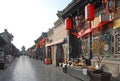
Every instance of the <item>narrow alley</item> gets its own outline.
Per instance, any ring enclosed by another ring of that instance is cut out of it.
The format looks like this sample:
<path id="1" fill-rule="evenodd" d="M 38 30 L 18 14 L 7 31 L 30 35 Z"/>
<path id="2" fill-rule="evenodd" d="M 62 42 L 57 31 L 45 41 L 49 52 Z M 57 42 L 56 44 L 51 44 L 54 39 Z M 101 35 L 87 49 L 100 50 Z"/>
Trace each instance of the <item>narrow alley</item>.
<path id="1" fill-rule="evenodd" d="M 57 1 L 51 0 L 0 0 L 0 81 L 120 81 L 120 0 L 55 0 Z"/>

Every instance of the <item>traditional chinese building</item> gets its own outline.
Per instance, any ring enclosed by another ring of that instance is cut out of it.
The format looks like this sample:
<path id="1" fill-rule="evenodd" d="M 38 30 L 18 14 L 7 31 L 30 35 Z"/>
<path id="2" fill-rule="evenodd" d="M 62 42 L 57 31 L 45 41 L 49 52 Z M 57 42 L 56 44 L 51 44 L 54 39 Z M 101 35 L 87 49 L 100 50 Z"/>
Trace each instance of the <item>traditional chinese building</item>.
<path id="1" fill-rule="evenodd" d="M 5 32 L 0 33 L 0 36 L 5 40 L 7 44 L 5 45 L 4 50 L 5 50 L 7 55 L 12 55 L 12 45 L 13 35 L 8 32 L 6 28 L 4 31 Z"/>
<path id="2" fill-rule="evenodd" d="M 36 45 L 35 50 L 36 53 L 35 54 L 36 59 L 44 60 L 45 56 L 46 56 L 45 47 L 46 40 L 47 36 L 47 33 L 43 32 L 39 38 L 35 40 L 35 47 Z"/>
<path id="3" fill-rule="evenodd" d="M 26 52 L 27 53 L 27 57 L 28 56 L 31 58 L 35 58 L 36 52 L 36 48 L 34 44 L 32 47 L 28 48 Z"/>
<path id="4" fill-rule="evenodd" d="M 103 69 L 106 71 L 112 73 L 112 76 L 119 80 L 120 72 L 120 50 L 120 23 L 119 25 L 120 19 L 120 0 L 72 0 L 72 2 L 68 4 L 68 6 L 63 10 L 59 12 L 58 13 L 59 16 L 63 18 L 62 19 L 67 21 L 66 29 L 69 34 L 68 33 L 69 37 L 69 60 L 73 60 L 74 61 L 82 55 L 88 56 L 87 57 L 90 61 L 91 59 L 92 66 L 95 66 L 96 64 L 96 60 L 94 60 L 94 53 L 92 53 L 91 46 L 93 41 L 100 40 L 104 41 L 105 43 L 103 50 L 101 51 L 102 53 L 103 59 L 102 63 L 106 65 L 105 66 L 106 69 Z M 94 12 L 93 10 L 94 8 Z M 69 17 L 69 21 L 68 19 Z M 90 64 L 89 62 L 88 64 Z"/>
<path id="5" fill-rule="evenodd" d="M 2 54 L 4 54 L 4 62 L 5 64 L 4 65 L 5 68 L 7 66 L 7 64 L 10 64 L 16 56 L 19 55 L 19 51 L 14 44 L 12 44 L 12 40 L 13 40 L 13 35 L 8 32 L 7 29 L 4 30 L 4 32 L 0 33 L 0 51 L 4 52 Z M 9 63 L 7 63 L 9 61 Z M 9 56 L 10 56 L 10 57 Z M 9 57 L 9 58 L 8 57 Z"/>
<path id="6" fill-rule="evenodd" d="M 0 36 L 0 69 L 4 69 L 5 63 L 5 49 L 4 49 L 6 44 L 7 44 L 5 40 Z"/>
<path id="7" fill-rule="evenodd" d="M 45 46 L 47 50 L 46 49 L 47 53 L 46 51 L 47 55 L 47 58 L 50 58 L 52 60 L 52 64 L 58 66 L 60 65 L 58 64 L 64 62 L 66 58 L 68 53 L 66 40 L 67 34 L 65 30 L 65 22 L 60 18 L 54 23 L 54 27 L 48 31 L 48 40 Z"/>

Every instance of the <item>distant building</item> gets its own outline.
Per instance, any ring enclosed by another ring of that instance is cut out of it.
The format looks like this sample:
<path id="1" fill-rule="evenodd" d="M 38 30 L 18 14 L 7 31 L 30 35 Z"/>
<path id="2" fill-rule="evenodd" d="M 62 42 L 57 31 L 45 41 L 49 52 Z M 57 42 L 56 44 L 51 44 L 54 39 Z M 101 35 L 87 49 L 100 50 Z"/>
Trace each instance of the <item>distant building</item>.
<path id="1" fill-rule="evenodd" d="M 4 48 L 7 43 L 0 35 L 0 49 L 4 49 Z"/>
<path id="2" fill-rule="evenodd" d="M 35 41 L 35 50 L 34 50 L 36 54 L 35 58 L 37 59 L 44 60 L 45 56 L 46 58 L 45 45 L 47 37 L 47 33 L 46 32 L 42 32 L 41 36 L 37 39 Z"/>
<path id="3" fill-rule="evenodd" d="M 4 47 L 5 50 L 7 55 L 13 55 L 11 54 L 12 52 L 12 43 L 11 43 L 13 39 L 13 35 L 9 33 L 7 29 L 5 29 L 4 32 L 0 33 L 0 35 L 6 42 L 7 43 Z"/>
<path id="4" fill-rule="evenodd" d="M 31 58 L 35 58 L 36 53 L 36 49 L 34 44 L 33 46 L 27 49 L 26 51 L 26 55 L 30 57 Z"/>
<path id="5" fill-rule="evenodd" d="M 0 33 L 0 52 L 4 52 L 4 62 L 8 61 L 10 62 L 7 64 L 11 63 L 14 58 L 18 55 L 19 55 L 19 51 L 13 43 L 12 45 L 13 35 L 8 32 L 6 28 L 4 31 L 5 32 Z M 4 66 L 6 67 L 7 63 L 6 62 Z"/>
<path id="6" fill-rule="evenodd" d="M 6 44 L 11 44 L 11 43 L 13 40 L 13 35 L 9 33 L 7 29 L 5 29 L 4 32 L 3 32 L 0 34 L 3 39 L 8 43 Z"/>
<path id="7" fill-rule="evenodd" d="M 26 51 L 25 48 L 26 50 L 25 46 L 22 46 L 21 51 L 21 55 L 26 55 Z"/>

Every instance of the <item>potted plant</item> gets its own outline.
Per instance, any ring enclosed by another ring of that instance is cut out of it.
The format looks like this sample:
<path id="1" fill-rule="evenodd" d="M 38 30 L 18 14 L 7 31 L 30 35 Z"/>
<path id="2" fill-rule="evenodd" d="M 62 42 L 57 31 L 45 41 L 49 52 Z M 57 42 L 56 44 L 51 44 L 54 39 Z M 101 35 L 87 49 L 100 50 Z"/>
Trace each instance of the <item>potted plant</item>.
<path id="1" fill-rule="evenodd" d="M 105 43 L 106 42 L 101 41 L 103 40 L 98 39 L 96 41 L 95 39 L 92 43 L 92 48 L 91 49 L 93 53 L 93 55 L 94 55 L 98 65 L 97 69 L 100 69 L 101 67 L 101 63 L 103 58 L 102 57 L 102 53 L 101 55 L 102 52 L 101 51 L 103 50 Z"/>
<path id="2" fill-rule="evenodd" d="M 104 72 L 101 66 L 103 65 L 101 65 L 102 61 L 102 58 L 103 60 L 102 54 L 101 54 L 105 44 L 106 43 L 99 39 L 96 40 L 95 39 L 92 43 L 92 48 L 91 49 L 93 53 L 96 58 L 95 58 L 97 62 L 98 65 L 97 70 L 91 72 L 90 77 L 90 81 L 110 81 L 111 74 L 107 72 Z"/>

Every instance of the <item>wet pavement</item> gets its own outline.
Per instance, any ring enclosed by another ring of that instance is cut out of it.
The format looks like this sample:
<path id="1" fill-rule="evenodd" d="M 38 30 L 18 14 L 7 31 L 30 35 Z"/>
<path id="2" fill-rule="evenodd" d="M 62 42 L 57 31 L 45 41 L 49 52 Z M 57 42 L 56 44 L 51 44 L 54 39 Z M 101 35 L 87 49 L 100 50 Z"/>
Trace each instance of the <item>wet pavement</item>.
<path id="1" fill-rule="evenodd" d="M 30 59 L 30 58 L 26 56 L 22 56 L 20 57 L 15 59 L 15 61 L 0 75 L 0 81 L 82 81 L 77 79 L 73 77 L 72 77 L 67 74 L 63 73 L 60 68 L 50 65 L 48 65 L 42 64 L 44 63 L 38 60 Z"/>

